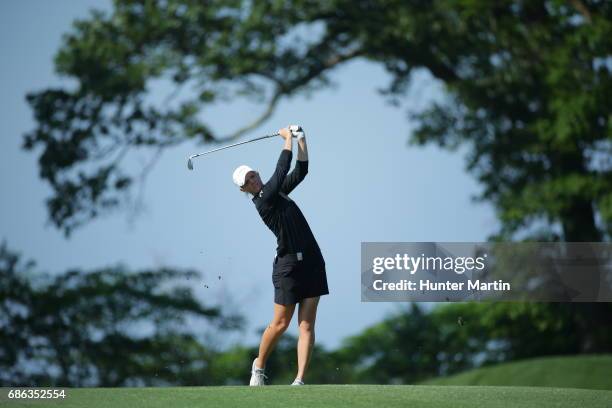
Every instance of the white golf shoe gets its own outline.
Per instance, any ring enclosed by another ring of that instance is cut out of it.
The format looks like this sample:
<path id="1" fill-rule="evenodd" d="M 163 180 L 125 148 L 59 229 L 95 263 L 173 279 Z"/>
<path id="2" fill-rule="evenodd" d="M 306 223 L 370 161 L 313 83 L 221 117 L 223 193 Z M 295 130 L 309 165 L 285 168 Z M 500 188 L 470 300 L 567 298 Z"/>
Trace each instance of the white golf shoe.
<path id="1" fill-rule="evenodd" d="M 253 361 L 252 365 L 251 376 L 249 386 L 264 386 L 265 384 L 265 379 L 267 379 L 267 376 L 265 374 L 265 368 L 257 368 L 254 362 L 258 359 L 256 357 Z"/>
<path id="2" fill-rule="evenodd" d="M 297 377 L 291 385 L 294 386 L 300 386 L 305 385 L 303 381 L 300 379 L 298 378 Z"/>

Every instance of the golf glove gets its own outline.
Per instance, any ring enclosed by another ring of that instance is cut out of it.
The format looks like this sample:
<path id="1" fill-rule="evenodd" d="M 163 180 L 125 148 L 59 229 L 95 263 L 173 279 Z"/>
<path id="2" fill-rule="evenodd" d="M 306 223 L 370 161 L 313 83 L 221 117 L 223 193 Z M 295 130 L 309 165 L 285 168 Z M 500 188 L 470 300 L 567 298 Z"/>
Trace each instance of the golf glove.
<path id="1" fill-rule="evenodd" d="M 305 137 L 305 133 L 301 127 L 302 126 L 296 125 L 293 125 L 289 126 L 289 128 L 290 132 L 291 130 L 292 136 L 297 137 L 298 141 L 304 138 Z"/>

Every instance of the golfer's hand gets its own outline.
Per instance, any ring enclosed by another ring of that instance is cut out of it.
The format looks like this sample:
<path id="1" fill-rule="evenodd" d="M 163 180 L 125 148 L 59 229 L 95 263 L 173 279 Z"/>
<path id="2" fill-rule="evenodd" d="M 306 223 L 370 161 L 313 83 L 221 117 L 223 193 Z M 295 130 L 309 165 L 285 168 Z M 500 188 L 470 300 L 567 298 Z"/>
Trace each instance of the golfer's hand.
<path id="1" fill-rule="evenodd" d="M 279 130 L 278 132 L 281 137 L 286 140 L 292 138 L 292 136 L 291 132 L 288 127 L 280 129 Z"/>

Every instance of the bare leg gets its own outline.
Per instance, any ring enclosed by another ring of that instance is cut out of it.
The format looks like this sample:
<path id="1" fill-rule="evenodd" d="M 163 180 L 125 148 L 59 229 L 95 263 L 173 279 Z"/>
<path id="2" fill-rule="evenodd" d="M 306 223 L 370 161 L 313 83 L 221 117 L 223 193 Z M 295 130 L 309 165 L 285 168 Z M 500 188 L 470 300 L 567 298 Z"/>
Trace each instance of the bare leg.
<path id="1" fill-rule="evenodd" d="M 315 322 L 318 304 L 320 297 L 302 299 L 299 305 L 298 317 L 299 331 L 299 336 L 297 348 L 298 360 L 298 370 L 296 378 L 303 379 L 311 357 L 315 339 Z"/>
<path id="2" fill-rule="evenodd" d="M 260 344 L 258 357 L 255 365 L 259 368 L 265 367 L 266 361 L 278 341 L 289 325 L 295 309 L 295 304 L 291 305 L 282 305 L 274 303 L 274 316 L 271 322 L 265 330 L 262 336 Z"/>

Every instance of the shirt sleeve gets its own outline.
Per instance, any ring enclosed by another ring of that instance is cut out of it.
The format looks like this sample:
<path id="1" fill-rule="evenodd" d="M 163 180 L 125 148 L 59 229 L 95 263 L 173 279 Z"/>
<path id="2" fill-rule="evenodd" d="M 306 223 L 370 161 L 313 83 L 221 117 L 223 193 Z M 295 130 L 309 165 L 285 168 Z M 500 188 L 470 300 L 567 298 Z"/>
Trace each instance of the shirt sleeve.
<path id="1" fill-rule="evenodd" d="M 305 177 L 308 172 L 308 161 L 300 161 L 298 160 L 293 170 L 289 173 L 281 187 L 281 192 L 288 194 L 302 181 Z"/>
<path id="2" fill-rule="evenodd" d="M 292 158 L 292 151 L 285 149 L 283 149 L 280 154 L 275 171 L 269 180 L 264 184 L 261 198 L 264 200 L 268 200 L 273 197 L 277 196 L 287 176 Z"/>

